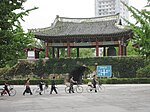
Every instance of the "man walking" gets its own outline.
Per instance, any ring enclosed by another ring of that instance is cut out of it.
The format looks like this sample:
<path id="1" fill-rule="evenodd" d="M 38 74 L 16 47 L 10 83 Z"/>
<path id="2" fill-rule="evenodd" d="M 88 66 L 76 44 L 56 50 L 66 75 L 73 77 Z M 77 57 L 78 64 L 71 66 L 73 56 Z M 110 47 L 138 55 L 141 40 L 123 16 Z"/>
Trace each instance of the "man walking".
<path id="1" fill-rule="evenodd" d="M 42 95 L 43 88 L 44 82 L 43 81 L 43 77 L 41 77 L 41 79 L 39 83 L 39 86 L 40 90 L 39 94 Z"/>
<path id="2" fill-rule="evenodd" d="M 57 92 L 55 84 L 57 84 L 55 82 L 55 78 L 54 76 L 51 82 L 51 89 L 50 94 L 52 94 L 53 90 L 54 90 L 57 95 L 59 93 Z"/>

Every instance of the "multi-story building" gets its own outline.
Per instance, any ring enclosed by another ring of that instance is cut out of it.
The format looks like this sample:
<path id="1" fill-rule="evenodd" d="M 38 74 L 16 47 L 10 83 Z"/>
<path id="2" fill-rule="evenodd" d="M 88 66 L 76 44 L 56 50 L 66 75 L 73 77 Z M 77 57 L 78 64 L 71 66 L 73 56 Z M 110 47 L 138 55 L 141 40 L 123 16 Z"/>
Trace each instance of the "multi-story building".
<path id="1" fill-rule="evenodd" d="M 127 19 L 128 21 L 129 17 L 129 14 L 128 9 L 120 2 L 122 1 L 127 4 L 128 4 L 129 0 L 95 0 L 95 15 L 96 17 L 105 16 L 114 15 L 118 13 L 120 14 L 120 19 L 121 17 Z M 125 25 L 125 23 L 123 20 L 122 23 L 123 24 Z"/>

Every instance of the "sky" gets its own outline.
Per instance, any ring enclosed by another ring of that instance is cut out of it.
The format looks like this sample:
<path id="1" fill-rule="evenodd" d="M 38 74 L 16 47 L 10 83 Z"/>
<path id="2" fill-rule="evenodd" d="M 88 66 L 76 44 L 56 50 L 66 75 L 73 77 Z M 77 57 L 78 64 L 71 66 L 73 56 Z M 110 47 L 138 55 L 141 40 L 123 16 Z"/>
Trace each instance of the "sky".
<path id="1" fill-rule="evenodd" d="M 28 1 L 24 4 L 24 8 L 26 9 L 29 9 L 35 7 L 40 7 L 37 9 L 32 11 L 28 16 L 24 17 L 25 22 L 21 22 L 22 26 L 23 26 L 24 30 L 38 28 L 42 28 L 51 26 L 51 22 L 52 24 L 56 17 L 56 15 L 60 15 L 58 16 L 62 17 L 78 18 L 82 18 L 95 17 L 95 0 L 27 0 Z M 146 5 L 147 1 L 148 0 L 129 0 L 129 6 L 133 6 L 136 8 L 140 10 Z M 129 21 L 131 19 L 130 17 Z"/>

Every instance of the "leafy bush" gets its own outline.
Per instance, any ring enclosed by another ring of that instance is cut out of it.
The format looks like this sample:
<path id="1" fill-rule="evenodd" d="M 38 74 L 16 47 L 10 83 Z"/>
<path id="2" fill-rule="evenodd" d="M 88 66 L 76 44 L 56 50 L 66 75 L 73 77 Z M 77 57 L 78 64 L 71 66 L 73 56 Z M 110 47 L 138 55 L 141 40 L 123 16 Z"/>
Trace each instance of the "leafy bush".
<path id="1" fill-rule="evenodd" d="M 146 66 L 143 68 L 139 68 L 141 69 L 137 70 L 137 77 L 145 77 L 150 78 L 150 64 Z"/>
<path id="2" fill-rule="evenodd" d="M 3 73 L 4 74 L 10 69 L 8 68 L 0 68 L 0 77 L 3 77 Z"/>

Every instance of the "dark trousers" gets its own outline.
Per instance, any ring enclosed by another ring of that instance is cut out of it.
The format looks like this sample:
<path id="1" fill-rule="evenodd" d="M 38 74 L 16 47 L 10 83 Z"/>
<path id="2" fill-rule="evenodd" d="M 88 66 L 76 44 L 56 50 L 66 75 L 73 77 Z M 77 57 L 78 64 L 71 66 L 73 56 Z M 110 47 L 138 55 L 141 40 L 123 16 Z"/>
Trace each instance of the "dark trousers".
<path id="1" fill-rule="evenodd" d="M 96 84 L 93 84 L 93 88 L 95 89 L 95 92 L 97 92 L 96 88 Z"/>
<path id="2" fill-rule="evenodd" d="M 4 89 L 1 94 L 2 96 L 6 90 L 6 92 L 7 92 L 10 97 L 10 94 L 8 88 L 4 88 Z"/>
<path id="3" fill-rule="evenodd" d="M 26 87 L 26 88 L 23 93 L 24 96 L 25 94 L 26 93 L 30 93 L 31 96 L 32 94 L 30 87 Z"/>
<path id="4" fill-rule="evenodd" d="M 40 87 L 39 85 L 40 90 L 39 94 L 42 95 L 43 87 L 41 84 Z"/>
<path id="5" fill-rule="evenodd" d="M 51 90 L 50 93 L 51 95 L 54 90 L 57 95 L 57 91 L 55 86 L 51 86 Z"/>
<path id="6" fill-rule="evenodd" d="M 74 91 L 73 84 L 70 84 L 69 93 L 72 93 L 70 92 L 74 93 Z"/>

